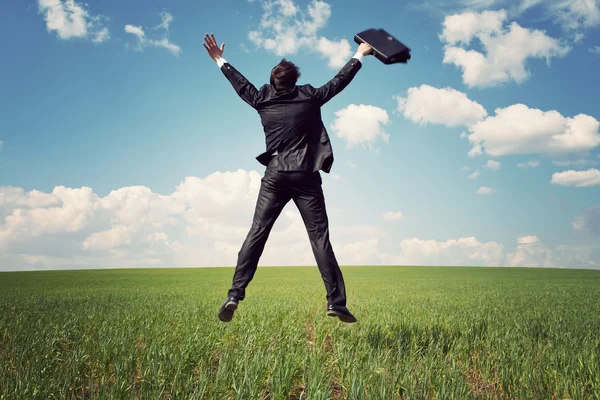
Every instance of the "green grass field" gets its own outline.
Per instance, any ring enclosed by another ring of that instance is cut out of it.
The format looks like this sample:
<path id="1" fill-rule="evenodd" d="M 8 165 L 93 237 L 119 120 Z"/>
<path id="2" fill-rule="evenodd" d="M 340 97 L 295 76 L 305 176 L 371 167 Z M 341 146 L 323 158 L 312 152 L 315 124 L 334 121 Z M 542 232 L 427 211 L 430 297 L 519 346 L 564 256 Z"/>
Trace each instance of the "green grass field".
<path id="1" fill-rule="evenodd" d="M 233 268 L 65 271 L 0 273 L 0 399 L 60 399 L 83 398 L 146 399 L 450 399 L 461 398 L 600 399 L 600 271 L 531 269 L 428 267 L 343 267 L 348 295 L 348 306 L 359 322 L 348 325 L 325 315 L 325 291 L 317 267 L 259 268 L 233 320 L 228 324 L 218 321 L 217 313 L 231 282 Z"/>

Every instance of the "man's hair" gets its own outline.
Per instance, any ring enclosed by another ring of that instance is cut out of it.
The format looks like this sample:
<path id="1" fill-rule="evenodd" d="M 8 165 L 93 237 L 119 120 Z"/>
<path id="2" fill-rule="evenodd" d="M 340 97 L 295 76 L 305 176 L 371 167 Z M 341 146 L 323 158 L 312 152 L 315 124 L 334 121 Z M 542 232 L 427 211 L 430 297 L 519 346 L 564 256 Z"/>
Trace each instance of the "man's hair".
<path id="1" fill-rule="evenodd" d="M 284 57 L 280 63 L 273 68 L 271 72 L 270 83 L 277 89 L 288 89 L 294 87 L 297 81 L 301 74 L 298 67 L 294 63 L 287 61 Z"/>

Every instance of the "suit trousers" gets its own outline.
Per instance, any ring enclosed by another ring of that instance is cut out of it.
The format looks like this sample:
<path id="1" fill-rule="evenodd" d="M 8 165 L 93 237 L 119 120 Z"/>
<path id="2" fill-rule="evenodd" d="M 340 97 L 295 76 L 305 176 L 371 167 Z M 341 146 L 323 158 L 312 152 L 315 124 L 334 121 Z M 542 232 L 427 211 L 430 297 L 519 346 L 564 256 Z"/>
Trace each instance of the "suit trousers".
<path id="1" fill-rule="evenodd" d="M 231 288 L 228 294 L 242 300 L 245 296 L 245 289 L 253 278 L 270 232 L 285 205 L 292 199 L 300 213 L 307 231 L 313 253 L 326 289 L 326 297 L 328 304 L 346 306 L 346 295 L 343 277 L 330 242 L 328 220 L 322 188 L 322 181 L 319 171 L 314 172 L 296 171 L 277 171 L 272 161 L 267 168 L 261 181 L 261 185 L 250 230 L 238 254 L 238 258 Z"/>

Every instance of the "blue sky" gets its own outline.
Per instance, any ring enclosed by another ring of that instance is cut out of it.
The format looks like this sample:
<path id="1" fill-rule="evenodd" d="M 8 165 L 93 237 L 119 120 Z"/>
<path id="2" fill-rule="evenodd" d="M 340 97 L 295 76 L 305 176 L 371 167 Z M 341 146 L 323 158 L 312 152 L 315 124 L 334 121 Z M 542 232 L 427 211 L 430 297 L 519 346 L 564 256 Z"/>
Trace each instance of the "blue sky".
<path id="1" fill-rule="evenodd" d="M 322 85 L 331 79 L 356 50 L 353 34 L 370 27 L 386 29 L 412 49 L 412 59 L 405 65 L 385 65 L 368 56 L 352 84 L 323 108 L 323 120 L 331 136 L 335 159 L 332 174 L 322 174 L 331 224 L 333 244 L 341 264 L 511 265 L 600 268 L 600 147 L 597 68 L 600 62 L 600 4 L 596 1 L 564 0 L 548 5 L 541 1 L 464 0 L 416 2 L 292 1 L 228 0 L 211 3 L 146 1 L 85 3 L 62 0 L 13 1 L 1 6 L 0 44 L 4 50 L 0 78 L 0 254 L 0 269 L 86 268 L 91 267 L 232 265 L 249 225 L 263 167 L 254 158 L 264 150 L 264 138 L 257 113 L 240 100 L 202 46 L 202 35 L 212 31 L 219 43 L 226 42 L 224 57 L 258 87 L 266 83 L 271 69 L 283 56 L 299 65 L 302 75 L 298 84 Z M 275 227 L 260 265 L 315 265 L 307 238 L 295 207 L 290 204 Z"/>

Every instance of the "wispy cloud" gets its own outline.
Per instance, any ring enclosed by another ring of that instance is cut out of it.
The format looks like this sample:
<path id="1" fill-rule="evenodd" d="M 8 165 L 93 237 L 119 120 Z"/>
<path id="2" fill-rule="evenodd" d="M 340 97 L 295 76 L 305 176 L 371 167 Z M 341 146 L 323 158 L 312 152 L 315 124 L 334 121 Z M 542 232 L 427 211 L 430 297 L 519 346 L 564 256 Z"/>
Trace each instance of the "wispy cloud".
<path id="1" fill-rule="evenodd" d="M 566 30 L 578 31 L 595 27 L 600 26 L 600 3 L 596 0 L 557 0 L 559 1 L 543 2 L 549 9 L 556 18 L 556 22 L 560 23 Z"/>
<path id="2" fill-rule="evenodd" d="M 572 166 L 582 166 L 597 165 L 597 160 L 579 159 L 577 160 L 553 160 L 552 163 L 557 166 L 565 167 Z"/>
<path id="3" fill-rule="evenodd" d="M 459 13 L 467 11 L 474 11 L 487 10 L 503 4 L 507 0 L 420 0 L 422 1 L 412 2 L 407 6 L 416 11 L 424 12 L 434 17 L 439 18 L 452 13 Z"/>
<path id="4" fill-rule="evenodd" d="M 167 33 L 169 30 L 169 26 L 170 24 L 173 20 L 173 16 L 169 13 L 165 11 L 164 11 L 160 13 L 160 14 L 162 21 L 160 24 L 155 27 L 155 29 L 164 29 Z"/>
<path id="5" fill-rule="evenodd" d="M 138 42 L 136 50 L 141 51 L 148 46 L 165 48 L 166 49 L 173 54 L 177 56 L 181 53 L 181 49 L 178 45 L 171 43 L 167 37 L 170 24 L 173 20 L 172 15 L 167 12 L 162 12 L 161 15 L 162 22 L 154 28 L 157 29 L 162 29 L 165 31 L 162 37 L 156 39 L 152 38 L 148 38 L 142 27 L 143 26 L 126 25 L 124 29 L 128 33 L 137 36 Z"/>
<path id="6" fill-rule="evenodd" d="M 575 217 L 572 223 L 573 229 L 581 231 L 586 231 L 592 233 L 596 235 L 600 235 L 600 206 L 593 206 L 584 210 L 583 214 Z"/>
<path id="7" fill-rule="evenodd" d="M 527 162 L 522 162 L 517 164 L 518 167 L 521 168 L 537 168 L 540 164 L 540 162 L 536 160 L 531 160 Z"/>
<path id="8" fill-rule="evenodd" d="M 108 28 L 104 27 L 96 32 L 92 40 L 95 43 L 101 43 L 109 39 L 110 39 L 109 31 Z"/>

